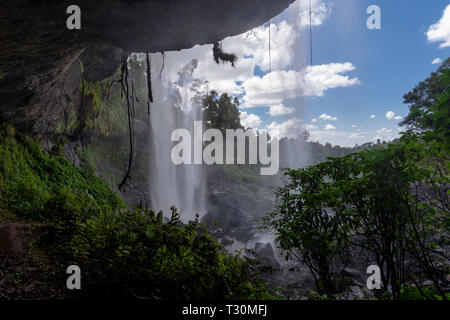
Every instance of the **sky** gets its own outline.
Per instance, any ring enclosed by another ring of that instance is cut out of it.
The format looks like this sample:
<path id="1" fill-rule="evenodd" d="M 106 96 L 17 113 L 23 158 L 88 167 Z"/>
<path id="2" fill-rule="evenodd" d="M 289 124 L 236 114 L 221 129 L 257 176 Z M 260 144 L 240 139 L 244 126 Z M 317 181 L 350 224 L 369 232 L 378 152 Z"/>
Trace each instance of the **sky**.
<path id="1" fill-rule="evenodd" d="M 309 0 L 297 0 L 281 14 L 262 26 L 241 35 L 227 38 L 222 41 L 223 51 L 235 53 L 239 58 L 234 68 L 229 64 L 216 64 L 212 57 L 212 45 L 204 45 L 177 52 L 166 53 L 166 77 L 175 81 L 176 72 L 194 58 L 199 61 L 193 77 L 209 81 L 208 87 L 222 93 L 226 92 L 240 99 L 241 122 L 245 127 L 268 131 L 272 137 L 294 137 L 306 130 L 310 132 L 310 140 L 344 146 L 351 146 L 377 140 L 388 141 L 398 137 L 401 129 L 397 125 L 408 112 L 408 106 L 403 103 L 403 95 L 438 68 L 440 63 L 450 56 L 450 0 L 311 0 L 312 5 L 313 63 L 311 67 L 309 27 Z M 373 14 L 366 11 L 370 5 L 378 5 L 381 15 L 381 29 L 368 29 L 366 21 Z M 269 46 L 269 25 L 270 29 L 270 51 Z"/>

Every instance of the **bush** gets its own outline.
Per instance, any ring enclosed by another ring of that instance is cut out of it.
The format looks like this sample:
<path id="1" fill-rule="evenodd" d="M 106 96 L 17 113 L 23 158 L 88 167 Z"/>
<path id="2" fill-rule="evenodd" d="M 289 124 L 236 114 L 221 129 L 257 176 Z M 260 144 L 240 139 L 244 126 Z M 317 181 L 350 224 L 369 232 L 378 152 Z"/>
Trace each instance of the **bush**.
<path id="1" fill-rule="evenodd" d="M 173 207 L 170 221 L 163 224 L 163 214 L 141 209 L 127 207 L 114 192 L 90 170 L 76 167 L 58 152 L 50 154 L 43 152 L 38 143 L 24 136 L 7 134 L 0 129 L 1 136 L 0 147 L 0 206 L 10 210 L 20 218 L 41 221 L 47 228 L 41 242 L 48 250 L 55 274 L 69 264 L 78 264 L 83 272 L 84 291 L 77 293 L 85 297 L 97 298 L 106 295 L 135 298 L 142 297 L 157 299 L 261 299 L 272 298 L 265 284 L 252 275 L 253 260 L 230 255 L 222 250 L 205 229 L 196 221 L 188 225 L 181 224 L 177 210 Z"/>

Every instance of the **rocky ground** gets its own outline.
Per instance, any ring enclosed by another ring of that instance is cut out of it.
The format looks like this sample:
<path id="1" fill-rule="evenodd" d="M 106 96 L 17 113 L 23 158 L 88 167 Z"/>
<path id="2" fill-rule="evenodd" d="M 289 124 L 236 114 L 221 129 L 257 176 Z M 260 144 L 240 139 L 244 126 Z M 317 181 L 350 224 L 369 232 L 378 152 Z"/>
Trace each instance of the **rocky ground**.
<path id="1" fill-rule="evenodd" d="M 65 290 L 65 274 L 59 274 L 54 272 L 55 266 L 49 254 L 44 247 L 40 246 L 39 241 L 40 236 L 44 234 L 45 225 L 38 223 L 22 221 L 18 223 L 16 218 L 6 212 L 1 212 L 0 231 L 0 300 L 36 300 L 59 299 L 67 298 L 67 290 Z"/>

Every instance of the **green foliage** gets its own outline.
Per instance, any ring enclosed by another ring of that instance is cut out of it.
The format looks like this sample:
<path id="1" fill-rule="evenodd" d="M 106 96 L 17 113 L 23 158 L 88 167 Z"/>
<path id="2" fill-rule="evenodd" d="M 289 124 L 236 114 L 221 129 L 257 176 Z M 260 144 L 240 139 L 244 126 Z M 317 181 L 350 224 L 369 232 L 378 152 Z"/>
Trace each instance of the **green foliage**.
<path id="1" fill-rule="evenodd" d="M 41 221 L 45 226 L 45 234 L 41 240 L 42 245 L 46 246 L 53 262 L 52 268 L 62 268 L 68 264 L 78 264 L 83 271 L 84 290 L 79 294 L 83 297 L 94 297 L 103 296 L 144 297 L 154 299 L 264 299 L 273 298 L 264 283 L 253 275 L 255 262 L 250 259 L 231 255 L 223 251 L 197 220 L 187 225 L 182 224 L 177 210 L 172 207 L 172 215 L 168 222 L 164 222 L 162 211 L 156 215 L 153 211 L 126 207 L 115 193 L 111 191 L 103 181 L 96 177 L 90 169 L 78 168 L 57 152 L 49 153 L 42 151 L 39 144 L 29 138 L 16 133 L 11 127 L 3 126 L 0 130 L 0 207 L 10 210 L 19 218 Z"/>
<path id="2" fill-rule="evenodd" d="M 218 129 L 224 132 L 227 129 L 242 129 L 240 122 L 240 113 L 238 109 L 239 105 L 239 99 L 230 97 L 226 92 L 219 97 L 216 91 L 212 90 L 204 99 L 203 105 L 204 109 L 205 121 L 210 121 L 210 127 Z"/>
<path id="3" fill-rule="evenodd" d="M 122 202 L 115 193 L 109 190 L 107 185 L 88 170 L 76 168 L 72 163 L 59 153 L 51 155 L 42 151 L 39 144 L 29 138 L 19 134 L 15 137 L 8 136 L 9 128 L 5 126 L 1 131 L 3 137 L 0 146 L 0 193 L 5 207 L 15 212 L 22 217 L 38 219 L 44 218 L 44 210 L 46 202 L 65 187 L 75 195 L 75 201 L 81 202 L 89 194 L 90 201 L 101 208 L 110 210 L 117 207 L 123 206 Z"/>
<path id="4" fill-rule="evenodd" d="M 439 295 L 434 287 L 430 286 L 426 287 L 422 287 L 420 290 L 417 286 L 406 285 L 401 288 L 399 300 L 450 300 L 450 293 L 448 293 L 444 296 Z"/>
<path id="5" fill-rule="evenodd" d="M 328 296 L 326 295 L 321 295 L 317 292 L 313 290 L 311 291 L 309 291 L 307 297 L 308 300 L 328 300 Z"/>
<path id="6" fill-rule="evenodd" d="M 421 82 L 410 92 L 404 95 L 404 103 L 410 105 L 410 111 L 408 115 L 401 124 L 401 126 L 405 126 L 407 129 L 417 133 L 432 126 L 433 120 L 428 117 L 432 108 L 435 106 L 436 98 L 443 93 L 444 87 L 442 81 L 442 75 L 450 66 L 450 57 L 445 61 L 444 61 L 437 71 L 432 73 L 427 79 Z"/>
<path id="7" fill-rule="evenodd" d="M 431 253 L 439 246 L 448 247 L 449 221 L 449 164 L 448 113 L 450 109 L 450 69 L 442 69 L 438 82 L 442 87 L 441 93 L 433 96 L 433 103 L 421 109 L 421 115 L 412 117 L 416 126 L 422 129 L 418 132 L 408 131 L 395 143 L 383 144 L 371 149 L 339 158 L 330 158 L 325 162 L 303 169 L 286 171 L 287 182 L 277 190 L 277 209 L 266 217 L 266 226 L 275 229 L 277 242 L 309 267 L 316 280 L 317 289 L 321 293 L 332 293 L 334 289 L 331 285 L 333 276 L 331 272 L 334 258 L 342 255 L 348 246 L 358 246 L 372 254 L 380 268 L 384 289 L 392 288 L 392 299 L 447 299 L 447 294 L 441 284 L 443 274 L 448 274 L 449 270 L 444 261 Z M 414 289 L 407 284 L 425 276 L 433 281 L 433 288 Z M 412 258 L 421 270 L 418 274 L 406 265 L 406 257 Z M 426 98 L 418 97 L 417 103 Z"/>
<path id="8" fill-rule="evenodd" d="M 60 216 L 53 226 L 58 230 L 49 232 L 55 242 L 54 235 L 61 236 L 70 235 L 70 238 L 63 238 L 61 249 L 66 258 L 77 263 L 84 270 L 89 270 L 84 282 L 94 280 L 102 284 L 97 290 L 107 294 L 116 287 L 115 282 L 121 282 L 129 288 L 121 294 L 156 299 L 225 299 L 229 298 L 250 299 L 270 298 L 266 286 L 260 281 L 248 276 L 247 272 L 251 265 L 251 261 L 232 256 L 221 250 L 216 242 L 195 222 L 189 225 L 182 225 L 176 209 L 172 209 L 172 217 L 169 222 L 163 223 L 162 212 L 156 215 L 153 211 L 126 208 L 115 212 L 98 211 L 94 208 L 83 206 L 56 208 L 67 210 L 72 214 L 65 216 Z"/>
<path id="9" fill-rule="evenodd" d="M 422 116 L 417 121 L 423 129 L 422 138 L 428 142 L 433 141 L 437 142 L 447 149 L 447 152 L 450 145 L 450 137 L 449 133 L 450 123 L 450 69 L 445 69 L 441 71 L 442 75 L 440 78 L 440 82 L 442 87 L 442 93 L 436 96 L 435 102 L 433 106 L 423 111 Z"/>
<path id="10" fill-rule="evenodd" d="M 314 277 L 317 289 L 322 294 L 332 294 L 337 293 L 336 276 L 333 271 L 333 264 L 337 261 L 345 260 L 346 252 L 345 241 L 347 225 L 338 215 L 330 215 L 327 209 L 333 207 L 336 197 L 337 190 L 332 188 L 331 184 L 326 183 L 322 164 L 308 169 L 290 170 L 285 171 L 286 183 L 276 191 L 277 205 L 276 210 L 265 218 L 265 223 L 276 231 L 276 240 L 283 249 L 287 250 L 286 260 L 293 256 L 307 265 Z"/>

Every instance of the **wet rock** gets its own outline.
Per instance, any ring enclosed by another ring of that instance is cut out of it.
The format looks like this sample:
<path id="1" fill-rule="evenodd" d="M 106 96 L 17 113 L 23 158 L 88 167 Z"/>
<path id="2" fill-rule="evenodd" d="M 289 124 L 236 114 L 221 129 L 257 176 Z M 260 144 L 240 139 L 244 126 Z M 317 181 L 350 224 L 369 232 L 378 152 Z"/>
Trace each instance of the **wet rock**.
<path id="1" fill-rule="evenodd" d="M 347 292 L 343 297 L 346 300 L 360 300 L 365 298 L 365 296 L 360 287 L 358 286 L 351 286 Z"/>
<path id="2" fill-rule="evenodd" d="M 220 244 L 224 246 L 229 246 L 233 244 L 234 242 L 234 240 L 227 236 L 226 236 L 221 240 Z"/>
<path id="3" fill-rule="evenodd" d="M 217 230 L 218 228 L 222 229 L 222 234 L 242 242 L 246 243 L 254 237 L 254 223 L 249 219 L 245 213 L 232 205 L 222 201 L 219 198 L 214 201 L 215 204 L 210 211 L 207 212 L 203 217 L 201 221 L 203 223 L 211 230 Z"/>
<path id="4" fill-rule="evenodd" d="M 272 246 L 271 243 L 266 243 L 264 244 L 258 241 L 255 245 L 255 251 L 258 255 L 260 258 L 261 265 L 264 267 L 269 267 L 273 269 L 280 269 L 281 267 L 280 263 L 277 260 Z"/>

